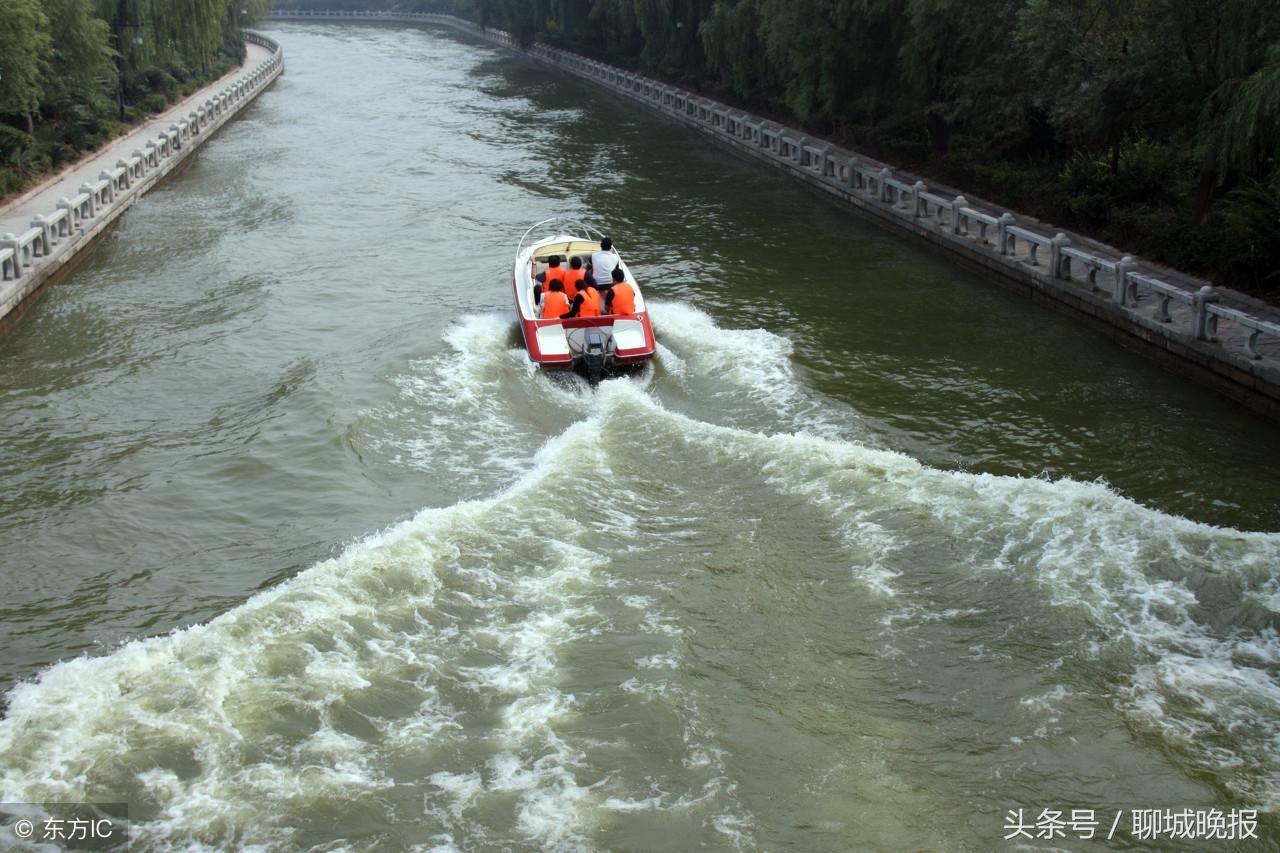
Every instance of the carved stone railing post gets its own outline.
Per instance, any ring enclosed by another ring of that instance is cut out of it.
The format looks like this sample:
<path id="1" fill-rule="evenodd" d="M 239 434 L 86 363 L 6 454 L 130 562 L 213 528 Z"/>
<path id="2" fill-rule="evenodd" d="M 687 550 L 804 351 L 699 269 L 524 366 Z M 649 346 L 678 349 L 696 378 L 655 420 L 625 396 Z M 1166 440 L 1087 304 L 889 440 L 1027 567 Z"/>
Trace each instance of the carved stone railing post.
<path id="1" fill-rule="evenodd" d="M 92 186 L 87 183 L 83 183 L 79 188 L 79 192 L 85 194 L 88 199 L 88 204 L 89 218 L 95 217 L 97 213 L 97 208 L 95 195 Z"/>
<path id="2" fill-rule="evenodd" d="M 31 227 L 40 229 L 41 233 L 39 238 L 37 238 L 37 244 L 39 251 L 35 253 L 47 257 L 51 252 L 52 244 L 49 225 L 45 216 L 41 215 L 35 215 L 31 221 Z"/>
<path id="3" fill-rule="evenodd" d="M 961 224 L 962 217 L 961 208 L 968 206 L 968 201 L 963 195 L 959 195 L 953 200 L 952 213 L 952 233 L 958 235 L 965 233 L 962 229 Z"/>
<path id="4" fill-rule="evenodd" d="M 1136 264 L 1131 256 L 1126 255 L 1115 264 L 1113 294 L 1113 301 L 1118 305 L 1124 307 L 1128 305 L 1128 273 L 1136 268 Z"/>
<path id="5" fill-rule="evenodd" d="M 1219 296 L 1213 287 L 1206 284 L 1193 295 L 1194 326 L 1195 336 L 1198 340 L 1213 342 L 1217 340 L 1216 329 L 1216 317 L 1211 318 L 1206 307 L 1208 303 L 1219 302 Z"/>
<path id="6" fill-rule="evenodd" d="M 1070 278 L 1069 267 L 1070 259 L 1063 256 L 1061 249 L 1071 243 L 1064 233 L 1058 232 L 1050 242 L 1050 269 L 1052 278 Z M 1064 259 L 1068 267 L 1067 275 L 1063 274 L 1063 263 Z"/>
<path id="7" fill-rule="evenodd" d="M 69 224 L 69 229 L 73 231 L 79 224 L 80 218 L 78 209 L 67 198 L 62 197 L 57 204 L 57 207 L 67 211 L 66 217 Z"/>
<path id="8" fill-rule="evenodd" d="M 923 198 L 923 194 L 927 191 L 927 185 L 922 181 L 916 181 L 912 187 L 913 215 L 916 219 L 925 215 L 924 208 L 927 203 Z"/>
<path id="9" fill-rule="evenodd" d="M 19 278 L 23 275 L 22 254 L 21 247 L 19 241 L 15 235 L 11 233 L 5 233 L 0 239 L 0 248 L 7 248 L 13 251 L 12 259 L 10 259 L 14 273 L 14 279 Z"/>
<path id="10" fill-rule="evenodd" d="M 1012 214 L 1008 212 L 1004 212 L 998 219 L 996 224 L 997 228 L 997 247 L 1000 255 L 1004 256 L 1009 254 L 1009 236 L 1008 229 L 1016 221 Z"/>

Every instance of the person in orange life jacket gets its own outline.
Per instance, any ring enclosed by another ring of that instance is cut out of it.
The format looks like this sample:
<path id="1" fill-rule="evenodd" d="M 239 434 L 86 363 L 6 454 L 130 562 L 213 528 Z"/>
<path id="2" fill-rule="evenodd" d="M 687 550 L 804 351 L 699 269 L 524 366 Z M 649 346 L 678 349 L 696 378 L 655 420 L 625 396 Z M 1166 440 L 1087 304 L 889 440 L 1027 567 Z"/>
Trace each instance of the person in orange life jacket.
<path id="1" fill-rule="evenodd" d="M 564 281 L 566 296 L 572 300 L 577 294 L 579 290 L 580 284 L 585 278 L 587 271 L 583 268 L 582 261 L 580 256 L 574 256 L 570 261 L 570 265 L 568 270 L 565 275 Z"/>
<path id="2" fill-rule="evenodd" d="M 548 269 L 536 276 L 536 280 L 542 284 L 534 292 L 534 300 L 536 305 L 540 300 L 541 296 L 549 290 L 550 283 L 558 280 L 564 282 L 567 270 L 560 266 L 560 259 L 558 255 L 553 255 L 548 258 Z"/>
<path id="3" fill-rule="evenodd" d="M 543 300 L 541 317 L 545 319 L 560 318 L 569 311 L 569 302 L 564 293 L 563 282 L 559 279 L 555 279 L 548 285 L 549 289 Z"/>
<path id="4" fill-rule="evenodd" d="M 613 284 L 605 298 L 606 314 L 635 314 L 635 296 L 633 287 L 625 281 L 625 277 L 621 268 L 614 268 L 611 275 Z"/>
<path id="5" fill-rule="evenodd" d="M 601 317 L 601 296 L 594 286 L 584 280 L 573 299 L 570 311 L 562 316 L 566 318 L 579 317 Z"/>

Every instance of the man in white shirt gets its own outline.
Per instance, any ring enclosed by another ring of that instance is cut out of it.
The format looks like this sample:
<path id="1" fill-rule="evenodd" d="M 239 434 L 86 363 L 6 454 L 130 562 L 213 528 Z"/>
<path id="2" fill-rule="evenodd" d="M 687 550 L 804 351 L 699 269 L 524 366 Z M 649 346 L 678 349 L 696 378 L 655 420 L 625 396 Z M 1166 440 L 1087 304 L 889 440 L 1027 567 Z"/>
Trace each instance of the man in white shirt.
<path id="1" fill-rule="evenodd" d="M 613 282 L 612 275 L 613 270 L 619 265 L 619 256 L 613 251 L 611 238 L 605 237 L 600 244 L 600 250 L 593 253 L 591 257 L 591 276 L 597 289 L 611 287 Z"/>

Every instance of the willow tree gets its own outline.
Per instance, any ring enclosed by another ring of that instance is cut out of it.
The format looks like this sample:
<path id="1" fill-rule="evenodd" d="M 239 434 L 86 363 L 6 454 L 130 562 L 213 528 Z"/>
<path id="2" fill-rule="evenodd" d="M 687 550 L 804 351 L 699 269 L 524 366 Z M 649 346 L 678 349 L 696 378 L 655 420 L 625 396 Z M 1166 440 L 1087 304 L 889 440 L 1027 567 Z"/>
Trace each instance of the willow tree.
<path id="1" fill-rule="evenodd" d="M 72 111 L 90 114 L 100 112 L 107 104 L 114 87 L 114 66 L 115 52 L 111 46 L 111 33 L 108 24 L 97 15 L 92 0 L 44 0 L 44 7 L 48 17 L 51 48 L 48 58 L 48 71 L 43 84 L 42 103 L 44 110 L 58 113 Z"/>
<path id="2" fill-rule="evenodd" d="M 6 7 L 0 17 L 0 116 L 21 116 L 28 134 L 34 132 L 33 114 L 39 109 L 44 80 L 47 73 L 50 38 L 47 30 L 48 21 L 37 0 L 6 0 Z"/>
<path id="3" fill-rule="evenodd" d="M 478 22 L 481 26 L 505 29 L 520 44 L 526 46 L 532 43 L 536 37 L 544 28 L 550 9 L 550 0 L 478 0 L 477 8 Z"/>
<path id="4" fill-rule="evenodd" d="M 549 11 L 545 24 L 548 34 L 554 38 L 582 50 L 598 38 L 598 32 L 590 17 L 593 0 L 550 0 Z"/>
<path id="5" fill-rule="evenodd" d="M 1017 120 L 1005 107 L 1018 99 L 1008 97 L 1007 80 L 1016 78 L 1017 68 L 1010 68 L 1012 36 L 1018 10 L 1025 0 L 908 0 L 906 8 L 907 25 L 898 54 L 905 110 L 919 115 L 926 127 L 935 156 L 947 154 L 954 130 L 981 122 L 1003 126 Z"/>
<path id="6" fill-rule="evenodd" d="M 720 83 L 735 95 L 749 101 L 766 102 L 779 91 L 773 64 L 767 61 L 761 29 L 760 0 L 740 0 L 736 2 L 717 0 L 706 20 L 700 25 L 699 34 L 702 41 L 708 70 L 717 75 Z"/>
<path id="7" fill-rule="evenodd" d="M 1221 86 L 1205 104 L 1201 134 L 1204 160 L 1207 166 L 1224 179 L 1234 176 L 1257 174 L 1264 165 L 1280 155 L 1280 42 L 1271 46 L 1267 64 L 1243 79 L 1229 81 Z"/>
<path id="8" fill-rule="evenodd" d="M 111 46 L 115 52 L 116 78 L 114 86 L 120 121 L 126 118 L 126 77 L 134 69 L 140 67 L 147 58 L 145 31 L 152 0 L 97 0 L 97 14 L 107 22 L 111 33 Z"/>
<path id="9" fill-rule="evenodd" d="M 1280 153 L 1280 3 L 1272 0 L 1260 4 L 1226 0 L 1220 9 L 1219 30 L 1200 50 L 1188 53 L 1203 68 L 1204 86 L 1212 91 L 1199 102 L 1197 149 L 1200 166 L 1200 189 L 1196 207 L 1197 219 L 1204 219 L 1216 190 L 1240 180 L 1253 180 L 1255 191 L 1270 171 L 1272 188 L 1276 185 L 1275 177 L 1280 171 L 1275 162 Z"/>
<path id="10" fill-rule="evenodd" d="M 759 0 L 760 32 L 768 62 L 776 66 L 786 106 L 803 121 L 831 127 L 846 124 L 859 115 L 873 119 L 901 90 L 896 56 L 906 23 L 905 0 Z"/>
<path id="11" fill-rule="evenodd" d="M 168 32 L 170 40 L 171 60 L 207 70 L 223 40 L 224 29 L 235 21 L 236 7 L 227 0 L 171 0 L 164 12 L 163 28 Z"/>
<path id="12" fill-rule="evenodd" d="M 596 55 L 605 54 L 604 59 L 628 66 L 643 50 L 643 42 L 636 14 L 634 0 L 595 0 L 588 18 L 596 28 L 599 35 L 598 41 L 589 47 Z"/>
<path id="13" fill-rule="evenodd" d="M 1186 83 L 1179 63 L 1170 59 L 1170 47 L 1153 24 L 1155 0 L 1083 0 L 1077 3 L 1060 3 L 1055 0 L 1030 0 L 1018 16 L 1017 36 L 1028 73 L 1026 91 L 1033 106 L 1045 114 L 1063 143 L 1074 152 L 1106 151 L 1112 178 L 1118 176 L 1122 146 L 1126 138 L 1145 130 L 1161 120 L 1167 108 L 1156 95 L 1161 86 Z"/>
<path id="14" fill-rule="evenodd" d="M 632 0 L 637 27 L 644 44 L 639 57 L 644 68 L 665 73 L 701 73 L 705 71 L 704 55 L 699 35 L 700 24 L 710 15 L 713 7 L 712 0 Z"/>

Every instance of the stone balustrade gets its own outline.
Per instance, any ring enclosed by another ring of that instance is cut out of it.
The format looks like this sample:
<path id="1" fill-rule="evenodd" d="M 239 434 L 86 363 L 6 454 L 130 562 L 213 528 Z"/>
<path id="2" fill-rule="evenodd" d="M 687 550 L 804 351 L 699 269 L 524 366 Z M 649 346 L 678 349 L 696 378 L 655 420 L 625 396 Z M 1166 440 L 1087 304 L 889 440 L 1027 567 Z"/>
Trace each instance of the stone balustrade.
<path id="1" fill-rule="evenodd" d="M 0 235 L 0 284 L 13 282 L 20 286 L 40 275 L 45 261 L 60 253 L 63 247 L 77 242 L 86 232 L 111 219 L 149 187 L 148 177 L 166 168 L 192 149 L 194 139 L 205 134 L 280 73 L 283 67 L 283 51 L 278 43 L 257 33 L 245 32 L 246 40 L 268 49 L 272 55 L 206 102 L 205 106 L 174 123 L 166 130 L 147 140 L 127 158 L 118 161 L 115 168 L 102 171 L 96 181 L 83 183 L 74 197 L 60 199 L 55 210 L 32 218 L 30 230 L 18 235 L 7 233 Z M 10 309 L 28 294 L 21 294 L 19 299 L 6 300 L 5 310 Z"/>
<path id="2" fill-rule="evenodd" d="M 34 266 L 36 258 L 40 257 L 40 247 L 35 243 L 42 231 L 34 228 L 20 235 L 7 233 L 0 237 L 0 250 L 5 250 L 5 270 L 12 273 L 15 277 L 20 276 L 27 270 Z"/>
<path id="3" fill-rule="evenodd" d="M 1201 364 L 1214 357 L 1224 364 L 1210 371 L 1268 397 L 1259 407 L 1280 418 L 1280 326 L 1263 306 L 1251 305 L 1232 295 L 1238 305 L 1221 304 L 1227 294 L 1203 283 L 1141 267 L 1134 259 L 1099 244 L 1046 229 L 1041 224 L 943 190 L 885 164 L 699 95 L 560 49 L 536 43 L 525 53 L 636 100 L 703 133 L 730 148 L 762 160 L 849 203 L 861 211 L 900 226 L 984 268 L 994 270 L 1074 310 L 1153 343 L 1181 360 Z M 282 20 L 366 20 L 449 25 L 500 45 L 515 46 L 506 32 L 483 28 L 451 16 L 432 12 L 275 12 L 270 17 Z"/>
<path id="4" fill-rule="evenodd" d="M 1198 304 L 1199 308 L 1198 312 L 1204 319 L 1200 334 L 1203 339 L 1216 342 L 1218 338 L 1218 320 L 1222 318 L 1240 325 L 1250 332 L 1243 346 L 1251 359 L 1261 359 L 1265 356 L 1257 350 L 1259 337 L 1265 335 L 1275 341 L 1280 341 L 1280 324 L 1267 320 L 1237 309 L 1221 305 L 1208 299 L 1209 294 L 1200 293 Z"/>

